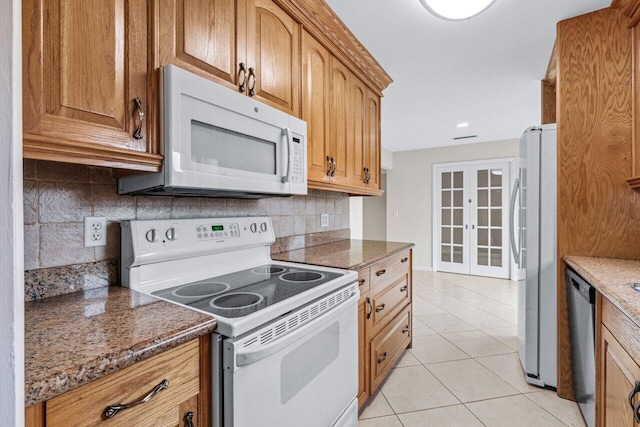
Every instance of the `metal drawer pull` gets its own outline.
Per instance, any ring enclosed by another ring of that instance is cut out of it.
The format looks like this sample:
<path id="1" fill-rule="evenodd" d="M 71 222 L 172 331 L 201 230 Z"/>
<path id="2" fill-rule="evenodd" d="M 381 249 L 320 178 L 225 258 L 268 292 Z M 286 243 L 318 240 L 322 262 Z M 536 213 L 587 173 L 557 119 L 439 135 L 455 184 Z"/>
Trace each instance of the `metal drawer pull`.
<path id="1" fill-rule="evenodd" d="M 368 297 L 366 301 L 367 305 L 369 309 L 367 313 L 367 319 L 370 319 L 371 315 L 373 311 L 373 309 L 370 298 Z"/>
<path id="2" fill-rule="evenodd" d="M 401 262 L 402 263 L 406 263 L 408 261 L 408 257 L 406 257 L 402 259 Z"/>
<path id="3" fill-rule="evenodd" d="M 628 398 L 628 402 L 630 406 L 634 412 L 634 418 L 636 422 L 636 423 L 640 423 L 640 416 L 638 413 L 638 409 L 640 409 L 640 407 L 637 402 L 635 406 L 634 405 L 633 400 L 635 396 L 640 390 L 640 381 L 636 381 L 634 387 L 630 393 L 629 394 Z"/>
<path id="4" fill-rule="evenodd" d="M 383 362 L 385 359 L 386 361 L 387 353 L 388 352 L 384 352 L 381 358 L 378 359 L 377 362 L 379 364 Z"/>
<path id="5" fill-rule="evenodd" d="M 249 69 L 248 81 L 249 80 L 253 77 L 253 83 L 249 88 L 249 95 L 254 97 L 255 93 L 255 88 L 257 81 L 257 77 L 255 73 L 255 69 L 251 66 Z"/>
<path id="6" fill-rule="evenodd" d="M 134 139 L 138 140 L 143 138 L 142 129 L 144 118 L 144 113 L 142 109 L 142 100 L 139 98 L 134 98 L 134 103 L 138 113 L 139 122 L 137 127 L 133 134 Z"/>
<path id="7" fill-rule="evenodd" d="M 367 279 L 359 279 L 358 282 L 359 286 L 363 286 L 365 284 L 366 280 Z"/>
<path id="8" fill-rule="evenodd" d="M 407 333 L 411 330 L 410 329 L 408 325 L 402 330 L 403 333 Z"/>
<path id="9" fill-rule="evenodd" d="M 376 308 L 376 312 L 379 312 L 385 309 L 385 304 L 382 304 Z"/>
<path id="10" fill-rule="evenodd" d="M 239 72 L 242 76 L 242 80 L 239 84 L 239 91 L 243 93 L 244 93 L 246 89 L 247 73 L 246 67 L 244 63 L 242 61 L 239 65 Z"/>
<path id="11" fill-rule="evenodd" d="M 157 385 L 145 396 L 141 399 L 132 403 L 112 405 L 107 407 L 104 412 L 104 416 L 108 419 L 113 418 L 116 414 L 122 410 L 128 409 L 141 404 L 145 403 L 149 401 L 157 394 L 161 391 L 168 388 L 169 383 L 167 379 L 165 379 Z"/>
<path id="12" fill-rule="evenodd" d="M 407 291 L 408 287 L 406 284 L 405 287 L 404 285 L 401 289 L 400 287 L 400 292 L 404 292 Z"/>
<path id="13" fill-rule="evenodd" d="M 382 270 L 380 270 L 376 272 L 376 276 L 381 276 L 385 274 L 386 272 L 386 270 L 384 269 Z"/>
<path id="14" fill-rule="evenodd" d="M 194 413 L 191 411 L 190 411 L 186 413 L 184 417 L 185 425 L 187 427 L 194 427 L 193 420 Z"/>

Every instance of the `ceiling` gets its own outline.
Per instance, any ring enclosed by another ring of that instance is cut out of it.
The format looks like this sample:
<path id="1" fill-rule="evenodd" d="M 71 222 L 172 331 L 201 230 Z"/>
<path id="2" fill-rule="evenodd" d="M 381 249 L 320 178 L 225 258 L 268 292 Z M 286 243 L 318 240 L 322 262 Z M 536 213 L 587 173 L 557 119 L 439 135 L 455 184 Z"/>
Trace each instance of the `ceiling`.
<path id="1" fill-rule="evenodd" d="M 544 77 L 554 42 L 557 21 L 606 7 L 612 0 L 498 0 L 487 10 L 471 19 L 462 21 L 447 21 L 436 18 L 424 9 L 419 0 L 325 0 L 395 81 L 384 92 L 382 104 L 382 146 L 388 150 L 399 151 L 518 138 L 527 126 L 540 124 L 540 80 Z M 455 142 L 452 138 L 477 134 L 477 138 Z M 455 124 L 468 121 L 470 127 L 458 129 Z"/>

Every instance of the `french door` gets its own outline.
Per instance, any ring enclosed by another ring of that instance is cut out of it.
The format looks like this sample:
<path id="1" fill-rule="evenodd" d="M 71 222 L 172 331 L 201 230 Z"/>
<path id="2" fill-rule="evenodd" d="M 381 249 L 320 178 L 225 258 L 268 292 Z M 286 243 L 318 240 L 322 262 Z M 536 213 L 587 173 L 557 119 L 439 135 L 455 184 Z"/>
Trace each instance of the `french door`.
<path id="1" fill-rule="evenodd" d="M 509 278 L 509 208 L 508 210 L 511 166 L 511 161 L 502 160 L 482 163 L 475 162 L 444 165 L 434 165 L 434 260 L 435 270 L 456 273 L 505 278 Z"/>

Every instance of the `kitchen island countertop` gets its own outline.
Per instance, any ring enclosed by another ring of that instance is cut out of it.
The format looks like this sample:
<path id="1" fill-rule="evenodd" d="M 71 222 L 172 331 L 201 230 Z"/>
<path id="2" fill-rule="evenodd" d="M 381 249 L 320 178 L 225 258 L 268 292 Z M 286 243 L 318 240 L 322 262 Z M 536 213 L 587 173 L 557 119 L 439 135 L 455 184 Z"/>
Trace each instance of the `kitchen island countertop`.
<path id="1" fill-rule="evenodd" d="M 117 285 L 101 288 L 32 301 L 25 302 L 25 406 L 34 405 L 163 352 L 214 330 L 217 321 L 212 317 Z"/>
<path id="2" fill-rule="evenodd" d="M 577 256 L 566 256 L 563 260 L 570 266 L 632 320 L 640 327 L 640 293 L 632 289 L 632 285 L 640 283 L 640 261 L 634 260 L 615 259 Z"/>
<path id="3" fill-rule="evenodd" d="M 413 243 L 379 241 L 368 240 L 347 239 L 331 243 L 324 244 L 272 255 L 273 260 L 302 263 L 321 266 L 357 270 L 364 268 L 376 262 L 407 249 L 414 247 Z"/>

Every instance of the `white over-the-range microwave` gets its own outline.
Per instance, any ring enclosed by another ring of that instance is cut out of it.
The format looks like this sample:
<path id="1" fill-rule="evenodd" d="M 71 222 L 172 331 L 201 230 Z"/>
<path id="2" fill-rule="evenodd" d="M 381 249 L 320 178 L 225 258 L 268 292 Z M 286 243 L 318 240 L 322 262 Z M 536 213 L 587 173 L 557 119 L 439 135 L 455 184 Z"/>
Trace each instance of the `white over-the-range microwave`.
<path id="1" fill-rule="evenodd" d="M 306 122 L 178 67 L 167 64 L 161 71 L 161 96 L 164 150 L 164 164 L 161 172 L 120 178 L 118 182 L 118 194 L 181 196 L 256 198 L 262 197 L 307 194 L 307 169 Z"/>

